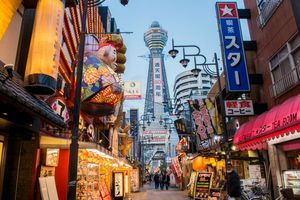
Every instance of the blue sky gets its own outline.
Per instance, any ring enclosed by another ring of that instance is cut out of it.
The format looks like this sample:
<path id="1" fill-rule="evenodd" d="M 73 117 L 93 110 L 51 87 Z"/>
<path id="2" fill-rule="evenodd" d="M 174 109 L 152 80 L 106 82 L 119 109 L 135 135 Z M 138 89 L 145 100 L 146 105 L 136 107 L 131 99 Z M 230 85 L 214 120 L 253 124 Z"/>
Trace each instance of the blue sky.
<path id="1" fill-rule="evenodd" d="M 143 34 L 149 27 L 153 21 L 158 21 L 163 28 L 168 32 L 168 41 L 164 51 L 165 55 L 171 48 L 171 39 L 174 38 L 175 44 L 180 45 L 194 44 L 201 48 L 201 53 L 207 57 L 208 61 L 212 60 L 214 52 L 217 52 L 219 58 L 221 57 L 220 46 L 215 8 L 215 0 L 129 0 L 129 3 L 125 7 L 120 4 L 118 0 L 107 0 L 102 4 L 109 7 L 112 15 L 116 20 L 118 28 L 122 31 L 129 31 L 133 34 L 123 34 L 123 38 L 127 47 L 126 58 L 127 56 L 126 69 L 122 79 L 127 80 L 141 80 L 142 84 L 142 95 L 145 95 L 147 79 L 148 61 L 138 56 L 148 56 L 149 51 L 145 45 L 143 38 Z M 168 56 L 165 60 L 166 69 L 171 96 L 173 96 L 173 87 L 175 76 L 179 73 L 192 68 L 193 62 L 185 70 L 179 62 L 181 56 L 179 55 L 174 59 Z M 131 108 L 136 108 L 143 109 L 144 100 L 126 100 L 124 106 L 125 111 Z M 249 39 L 246 20 L 241 20 L 244 41 Z M 244 8 L 243 0 L 237 0 L 238 8 Z"/>

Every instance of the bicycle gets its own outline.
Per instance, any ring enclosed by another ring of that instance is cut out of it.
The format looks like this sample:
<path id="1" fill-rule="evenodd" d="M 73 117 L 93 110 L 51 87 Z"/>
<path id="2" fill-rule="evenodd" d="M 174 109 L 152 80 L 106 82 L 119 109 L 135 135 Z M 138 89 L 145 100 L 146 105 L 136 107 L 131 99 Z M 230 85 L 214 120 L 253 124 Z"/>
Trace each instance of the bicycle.
<path id="1" fill-rule="evenodd" d="M 245 185 L 251 189 L 244 189 L 242 190 L 242 194 L 241 199 L 244 200 L 271 200 L 271 197 L 269 191 L 267 189 L 263 189 L 258 183 L 254 183 L 254 185 L 249 186 Z"/>
<path id="2" fill-rule="evenodd" d="M 280 189 L 280 196 L 275 199 L 276 200 L 295 200 L 295 195 L 294 197 L 293 189 L 291 188 L 284 188 Z"/>

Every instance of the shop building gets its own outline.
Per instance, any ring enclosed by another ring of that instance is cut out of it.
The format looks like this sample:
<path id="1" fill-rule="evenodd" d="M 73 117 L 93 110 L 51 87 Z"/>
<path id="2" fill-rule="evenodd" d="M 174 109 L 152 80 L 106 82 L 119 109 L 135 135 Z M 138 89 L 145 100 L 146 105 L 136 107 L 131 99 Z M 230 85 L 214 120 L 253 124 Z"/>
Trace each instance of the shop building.
<path id="1" fill-rule="evenodd" d="M 250 96 L 255 97 L 258 103 L 264 104 L 268 104 L 268 111 L 253 117 L 245 118 L 239 120 L 239 126 L 234 136 L 233 142 L 240 151 L 253 150 L 261 153 L 261 157 L 265 159 L 265 172 L 266 182 L 272 182 L 272 188 L 274 192 L 274 198 L 278 197 L 280 188 L 292 188 L 295 195 L 299 196 L 299 165 L 298 158 L 300 153 L 299 146 L 298 114 L 299 110 L 298 102 L 300 89 L 299 84 L 299 66 L 300 38 L 299 34 L 300 26 L 300 18 L 297 9 L 300 5 L 299 1 L 290 0 L 280 1 L 261 1 L 244 1 L 246 9 L 250 9 L 251 17 L 248 22 L 251 40 L 256 41 L 257 50 L 246 57 L 253 67 L 252 71 L 262 76 L 263 82 L 260 88 L 251 89 Z"/>
<path id="2" fill-rule="evenodd" d="M 0 12 L 0 17 L 3 22 L 0 35 L 0 80 L 1 109 L 0 159 L 0 199 L 20 198 L 25 199 L 40 198 L 41 192 L 39 178 L 53 175 L 59 199 L 66 199 L 68 179 L 69 146 L 71 134 L 73 101 L 75 82 L 76 58 L 81 27 L 82 1 L 76 6 L 73 1 L 48 0 L 32 1 L 22 1 L 15 0 L 7 2 L 9 12 Z M 104 173 L 108 194 L 97 194 L 100 199 L 111 195 L 113 170 L 121 171 L 124 182 L 123 196 L 130 192 L 131 167 L 124 158 L 128 153 L 119 154 L 119 146 L 118 137 L 121 135 L 120 148 L 130 149 L 130 139 L 127 132 L 126 124 L 122 125 L 122 99 L 110 91 L 108 86 L 107 90 L 98 95 L 93 101 L 100 104 L 101 114 L 89 113 L 83 108 L 80 119 L 79 133 L 80 153 L 91 157 L 80 156 L 79 160 L 79 171 L 82 163 L 87 162 L 111 169 Z M 86 37 L 86 52 L 92 52 L 98 50 L 100 41 L 104 36 L 103 22 L 99 13 L 98 7 L 89 7 L 87 22 L 89 33 L 95 33 Z M 119 74 L 124 72 L 126 46 L 122 43 L 117 49 L 118 54 L 117 61 L 118 67 L 115 71 Z M 102 172 L 95 170 L 99 176 L 92 190 L 100 191 L 101 182 L 100 176 Z M 112 42 L 112 40 L 123 41 L 120 37 L 105 34 L 106 42 Z M 114 28 L 107 32 L 115 32 L 116 24 L 114 20 Z M 43 39 L 46 32 L 48 37 L 47 42 Z M 107 73 L 115 73 L 106 68 Z M 49 58 L 49 52 L 53 53 Z M 121 134 L 118 129 L 122 128 Z"/>

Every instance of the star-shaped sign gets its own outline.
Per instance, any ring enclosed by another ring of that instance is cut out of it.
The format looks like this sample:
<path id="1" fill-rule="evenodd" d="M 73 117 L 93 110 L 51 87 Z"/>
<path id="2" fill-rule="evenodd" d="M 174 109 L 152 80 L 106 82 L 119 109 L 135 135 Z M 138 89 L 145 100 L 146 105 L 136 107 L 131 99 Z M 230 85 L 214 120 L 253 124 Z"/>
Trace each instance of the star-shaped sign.
<path id="1" fill-rule="evenodd" d="M 222 8 L 221 7 L 222 13 L 223 11 L 222 16 L 228 15 L 227 14 L 231 16 L 233 16 L 232 11 L 233 9 L 228 7 L 226 4 L 224 8 Z"/>

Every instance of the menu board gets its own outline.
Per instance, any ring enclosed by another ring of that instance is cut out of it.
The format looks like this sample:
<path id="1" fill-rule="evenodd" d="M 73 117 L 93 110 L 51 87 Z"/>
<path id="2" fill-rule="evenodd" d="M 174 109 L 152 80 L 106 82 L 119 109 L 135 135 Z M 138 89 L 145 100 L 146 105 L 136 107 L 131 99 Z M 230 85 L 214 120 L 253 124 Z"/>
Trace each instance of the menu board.
<path id="1" fill-rule="evenodd" d="M 189 186 L 190 184 L 188 194 L 189 197 L 193 197 L 194 196 L 195 182 L 195 181 L 197 174 L 198 173 L 193 171 L 191 174 L 190 179 Z"/>
<path id="2" fill-rule="evenodd" d="M 252 179 L 260 179 L 261 177 L 261 169 L 260 165 L 249 165 L 249 177 Z"/>
<path id="3" fill-rule="evenodd" d="M 205 173 L 199 172 L 198 174 L 197 172 L 196 180 L 194 196 L 195 199 L 202 200 L 207 200 L 209 196 L 209 192 L 211 185 L 213 173 Z"/>
<path id="4" fill-rule="evenodd" d="M 284 171 L 283 173 L 285 188 L 292 188 L 295 195 L 300 195 L 300 171 L 298 170 L 286 170 L 288 171 Z"/>
<path id="5" fill-rule="evenodd" d="M 56 167 L 58 166 L 59 156 L 59 149 L 47 149 L 46 152 L 46 165 L 48 166 L 52 166 Z"/>
<path id="6" fill-rule="evenodd" d="M 114 197 L 122 197 L 124 196 L 124 192 L 123 188 L 124 188 L 123 172 L 114 172 Z"/>

